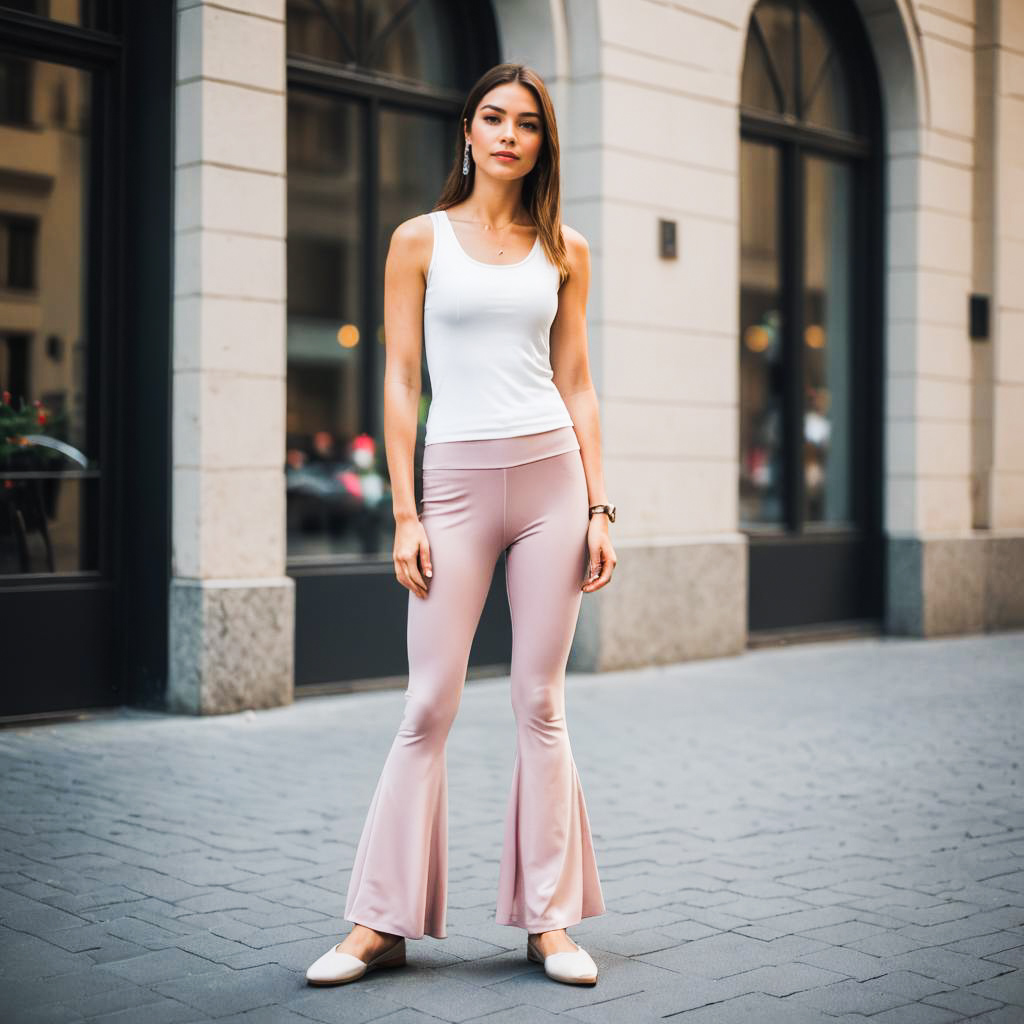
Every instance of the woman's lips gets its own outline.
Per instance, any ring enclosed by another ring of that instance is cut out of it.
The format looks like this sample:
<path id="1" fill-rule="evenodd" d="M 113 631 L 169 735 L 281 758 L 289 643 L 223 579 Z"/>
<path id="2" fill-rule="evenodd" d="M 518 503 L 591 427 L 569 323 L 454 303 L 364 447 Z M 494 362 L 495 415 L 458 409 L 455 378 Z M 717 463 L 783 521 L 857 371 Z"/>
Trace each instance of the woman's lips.
<path id="1" fill-rule="evenodd" d="M 501 160 L 510 161 L 518 160 L 517 156 L 500 153 L 494 154 L 497 159 Z"/>

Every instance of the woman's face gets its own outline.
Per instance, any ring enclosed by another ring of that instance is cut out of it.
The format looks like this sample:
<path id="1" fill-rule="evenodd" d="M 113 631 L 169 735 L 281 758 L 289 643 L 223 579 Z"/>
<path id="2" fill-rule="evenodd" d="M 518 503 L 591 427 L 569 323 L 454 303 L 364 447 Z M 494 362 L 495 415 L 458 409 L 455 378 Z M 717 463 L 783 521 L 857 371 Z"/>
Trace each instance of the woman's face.
<path id="1" fill-rule="evenodd" d="M 518 82 L 509 82 L 496 87 L 483 96 L 476 110 L 468 136 L 471 147 L 471 155 L 481 170 L 497 178 L 512 178 L 524 176 L 536 165 L 543 138 L 543 124 L 540 111 L 533 92 Z M 514 158 L 505 158 L 496 154 L 506 152 L 513 154 Z"/>

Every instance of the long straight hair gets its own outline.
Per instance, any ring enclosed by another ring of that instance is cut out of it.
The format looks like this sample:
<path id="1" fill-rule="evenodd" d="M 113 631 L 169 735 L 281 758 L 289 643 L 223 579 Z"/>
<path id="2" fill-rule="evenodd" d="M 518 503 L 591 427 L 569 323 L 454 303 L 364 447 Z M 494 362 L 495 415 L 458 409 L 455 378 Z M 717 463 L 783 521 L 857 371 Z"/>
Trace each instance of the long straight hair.
<path id="1" fill-rule="evenodd" d="M 463 175 L 462 168 L 465 146 L 465 125 L 472 125 L 476 110 L 485 95 L 496 86 L 510 82 L 518 82 L 533 92 L 539 106 L 543 130 L 543 140 L 535 167 L 526 175 L 522 185 L 522 200 L 538 231 L 540 241 L 549 259 L 559 270 L 559 287 L 569 278 L 569 264 L 561 227 L 560 188 L 560 152 L 556 119 L 549 93 L 541 77 L 532 69 L 522 63 L 503 63 L 494 66 L 479 78 L 467 95 L 459 122 L 453 164 L 434 210 L 444 210 L 461 202 L 472 193 L 475 180 L 475 162 L 470 158 L 468 175 Z"/>

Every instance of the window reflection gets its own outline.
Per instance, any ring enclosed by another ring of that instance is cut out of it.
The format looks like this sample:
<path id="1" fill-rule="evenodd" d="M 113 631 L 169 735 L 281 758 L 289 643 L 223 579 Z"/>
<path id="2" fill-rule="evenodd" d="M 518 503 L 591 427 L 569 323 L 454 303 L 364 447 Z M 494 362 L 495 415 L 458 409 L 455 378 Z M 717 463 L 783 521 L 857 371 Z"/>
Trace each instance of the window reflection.
<path id="1" fill-rule="evenodd" d="M 371 72 L 443 87 L 458 88 L 466 54 L 456 49 L 456 41 L 464 38 L 465 25 L 457 22 L 458 7 L 443 0 L 376 0 L 372 3 L 358 0 L 287 0 L 287 52 L 340 64 L 355 64 Z"/>
<path id="2" fill-rule="evenodd" d="M 831 523 L 848 522 L 853 519 L 851 468 L 852 418 L 849 277 L 851 268 L 849 211 L 851 204 L 849 167 L 836 161 L 810 157 L 805 158 L 806 181 L 804 323 L 804 483 L 806 520 Z"/>
<path id="3" fill-rule="evenodd" d="M 0 54 L 0 570 L 1 574 L 68 573 L 97 568 L 97 510 L 99 471 L 93 435 L 88 430 L 87 408 L 98 397 L 87 392 L 86 309 L 84 283 L 89 148 L 90 79 L 87 73 L 67 66 Z"/>
<path id="4" fill-rule="evenodd" d="M 379 111 L 376 131 L 368 132 L 366 108 L 353 99 L 292 89 L 288 101 L 288 340 L 286 477 L 289 557 L 353 559 L 391 557 L 394 527 L 384 435 L 384 379 L 386 360 L 383 307 L 384 267 L 392 232 L 399 223 L 432 209 L 451 156 L 452 126 L 439 116 L 386 108 Z M 364 266 L 364 167 L 378 167 L 376 262 L 371 269 Z M 423 383 L 414 456 L 414 483 L 417 488 L 429 394 L 424 355 L 420 360 Z M 376 162 L 366 161 L 362 144 L 367 135 L 380 139 Z M 375 297 L 367 329 L 364 305 L 368 293 Z"/>
<path id="5" fill-rule="evenodd" d="M 747 39 L 742 78 L 741 101 L 745 107 L 791 116 L 818 126 L 842 130 L 853 130 L 851 107 L 839 51 L 817 14 L 802 0 L 761 0 L 751 16 Z"/>
<path id="6" fill-rule="evenodd" d="M 852 130 L 850 106 L 839 50 L 832 43 L 817 15 L 810 8 L 800 7 L 801 73 L 801 116 L 808 122 L 826 127 L 844 130 Z"/>
<path id="7" fill-rule="evenodd" d="M 110 11 L 108 0 L 0 0 L 0 8 L 12 10 L 64 23 L 92 29 L 111 30 Z"/>
<path id="8" fill-rule="evenodd" d="M 749 527 L 781 524 L 785 516 L 783 466 L 783 341 L 779 204 L 779 150 L 772 146 L 743 140 L 741 146 L 740 361 L 740 479 L 739 514 L 741 523 Z"/>
<path id="9" fill-rule="evenodd" d="M 289 555 L 355 555 L 380 551 L 389 513 L 388 493 L 384 483 L 383 454 L 364 433 L 365 411 L 363 407 L 366 350 L 372 339 L 364 336 L 362 302 L 365 283 L 362 250 L 360 158 L 365 111 L 357 102 L 293 89 L 289 96 L 288 125 L 287 432 L 286 475 Z"/>

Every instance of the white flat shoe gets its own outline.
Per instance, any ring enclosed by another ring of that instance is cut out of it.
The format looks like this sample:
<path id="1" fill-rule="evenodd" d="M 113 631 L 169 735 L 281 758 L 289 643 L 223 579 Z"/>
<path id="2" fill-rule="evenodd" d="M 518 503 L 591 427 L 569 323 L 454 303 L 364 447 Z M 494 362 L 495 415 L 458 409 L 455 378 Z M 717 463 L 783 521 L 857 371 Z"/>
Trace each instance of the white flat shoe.
<path id="1" fill-rule="evenodd" d="M 572 984 L 597 984 L 597 966 L 588 952 L 581 947 L 571 951 L 562 951 L 544 956 L 535 946 L 532 940 L 529 936 L 527 942 L 527 958 L 532 961 L 543 963 L 545 974 L 554 980 Z"/>
<path id="2" fill-rule="evenodd" d="M 319 985 L 340 984 L 358 979 L 369 970 L 381 967 L 400 966 L 406 964 L 406 947 L 405 940 L 403 936 L 397 943 L 366 962 L 347 952 L 340 952 L 337 947 L 339 943 L 316 960 L 306 971 L 306 979 L 310 984 Z"/>

